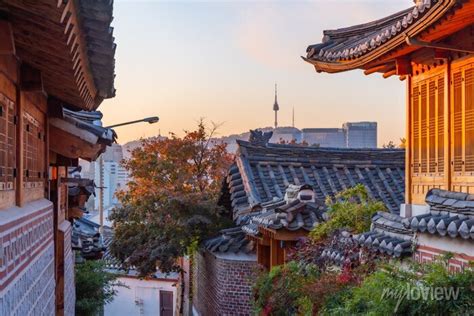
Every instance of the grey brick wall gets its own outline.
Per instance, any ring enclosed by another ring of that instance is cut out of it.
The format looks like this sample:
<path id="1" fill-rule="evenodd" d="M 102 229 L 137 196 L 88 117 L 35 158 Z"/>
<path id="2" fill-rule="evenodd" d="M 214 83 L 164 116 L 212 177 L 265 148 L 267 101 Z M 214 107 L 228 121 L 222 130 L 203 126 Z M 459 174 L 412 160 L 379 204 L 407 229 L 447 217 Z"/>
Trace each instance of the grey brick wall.
<path id="1" fill-rule="evenodd" d="M 253 283 L 257 269 L 257 265 L 256 261 L 226 259 L 217 257 L 211 252 L 205 250 L 195 254 L 193 265 L 193 305 L 201 315 L 250 315 L 252 310 L 251 305 L 251 299 Z"/>

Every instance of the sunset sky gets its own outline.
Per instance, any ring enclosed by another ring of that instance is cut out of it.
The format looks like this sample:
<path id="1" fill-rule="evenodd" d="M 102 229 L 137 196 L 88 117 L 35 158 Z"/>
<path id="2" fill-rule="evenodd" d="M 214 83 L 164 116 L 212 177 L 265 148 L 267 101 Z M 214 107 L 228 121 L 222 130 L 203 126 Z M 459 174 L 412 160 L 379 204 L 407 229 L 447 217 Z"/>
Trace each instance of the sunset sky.
<path id="1" fill-rule="evenodd" d="M 194 128 L 199 117 L 222 124 L 220 135 L 240 133 L 252 128 L 271 126 L 273 122 L 273 83 L 278 82 L 280 113 L 280 126 L 291 126 L 291 111 L 295 107 L 295 124 L 297 128 L 316 127 L 340 127 L 344 121 L 370 120 L 379 122 L 379 145 L 392 140 L 396 142 L 404 135 L 405 103 L 404 94 L 406 84 L 395 77 L 383 80 L 381 74 L 366 76 L 360 71 L 337 74 L 317 74 L 312 66 L 301 59 L 307 46 L 321 41 L 323 30 L 348 26 L 380 18 L 413 5 L 412 0 L 368 1 L 357 0 L 293 1 L 159 1 L 115 0 L 114 33 L 117 45 L 116 60 L 116 79 L 117 97 L 104 101 L 100 108 L 106 125 L 153 115 L 160 116 L 160 123 L 152 125 L 143 124 L 117 128 L 120 143 L 140 138 L 173 132 L 182 135 L 183 130 Z"/>

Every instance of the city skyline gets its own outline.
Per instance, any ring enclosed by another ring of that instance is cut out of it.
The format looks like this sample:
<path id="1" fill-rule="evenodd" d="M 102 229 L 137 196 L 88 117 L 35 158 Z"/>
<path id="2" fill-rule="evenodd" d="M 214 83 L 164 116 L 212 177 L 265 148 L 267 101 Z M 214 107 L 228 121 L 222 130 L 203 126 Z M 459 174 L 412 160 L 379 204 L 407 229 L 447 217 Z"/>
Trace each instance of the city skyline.
<path id="1" fill-rule="evenodd" d="M 364 22 L 406 8 L 412 1 L 405 0 L 386 3 L 371 1 L 343 1 L 345 10 L 339 10 L 342 1 L 314 2 L 212 2 L 206 3 L 145 1 L 141 2 L 117 1 L 115 7 L 114 35 L 117 41 L 116 98 L 104 101 L 100 109 L 104 114 L 104 124 L 108 125 L 146 116 L 159 115 L 160 123 L 153 125 L 143 124 L 117 129 L 119 136 L 118 142 L 122 144 L 136 139 L 174 132 L 179 135 L 195 127 L 199 118 L 220 123 L 219 136 L 241 133 L 251 129 L 274 126 L 274 84 L 278 82 L 279 126 L 292 126 L 292 108 L 295 112 L 295 127 L 302 128 L 338 126 L 343 121 L 377 121 L 379 125 L 379 146 L 391 140 L 397 143 L 405 134 L 404 118 L 405 114 L 405 84 L 396 78 L 381 80 L 376 76 L 360 76 L 360 72 L 350 72 L 335 76 L 314 73 L 300 57 L 308 43 L 319 43 L 322 30 Z M 339 12 L 336 16 L 327 17 L 327 12 Z M 127 106 L 130 111 L 117 111 Z M 389 90 L 392 98 L 384 98 Z"/>

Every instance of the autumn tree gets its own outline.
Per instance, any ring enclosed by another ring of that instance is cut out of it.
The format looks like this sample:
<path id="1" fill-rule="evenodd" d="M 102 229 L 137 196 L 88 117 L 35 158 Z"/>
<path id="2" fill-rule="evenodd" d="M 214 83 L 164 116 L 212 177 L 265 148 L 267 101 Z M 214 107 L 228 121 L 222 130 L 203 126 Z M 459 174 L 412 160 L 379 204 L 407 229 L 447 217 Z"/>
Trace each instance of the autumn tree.
<path id="1" fill-rule="evenodd" d="M 217 129 L 217 125 L 207 128 L 204 122 L 200 121 L 195 131 L 187 131 L 182 139 L 173 133 L 167 139 L 152 139 L 142 140 L 142 146 L 132 151 L 131 158 L 123 163 L 132 178 L 127 190 L 118 194 L 121 206 L 113 211 L 111 218 L 114 222 L 115 237 L 110 250 L 127 266 L 135 266 L 142 275 L 153 273 L 158 265 L 161 271 L 178 271 L 177 259 L 186 254 L 189 246 L 209 236 L 230 223 L 230 217 L 216 202 L 222 181 L 232 160 L 232 156 L 226 151 L 226 144 L 217 142 L 212 139 Z"/>

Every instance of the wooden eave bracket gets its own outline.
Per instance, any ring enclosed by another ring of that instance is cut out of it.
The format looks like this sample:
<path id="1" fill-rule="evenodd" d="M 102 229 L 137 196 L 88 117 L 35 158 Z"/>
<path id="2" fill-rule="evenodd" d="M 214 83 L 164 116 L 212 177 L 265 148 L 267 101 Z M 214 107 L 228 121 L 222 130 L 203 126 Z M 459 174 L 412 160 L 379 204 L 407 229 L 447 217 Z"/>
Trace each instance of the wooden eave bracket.
<path id="1" fill-rule="evenodd" d="M 410 46 L 414 46 L 430 48 L 459 52 L 465 53 L 474 54 L 474 50 L 470 49 L 462 48 L 457 46 L 440 43 L 433 43 L 419 40 L 415 38 L 411 38 L 407 35 L 405 39 L 406 43 Z"/>

